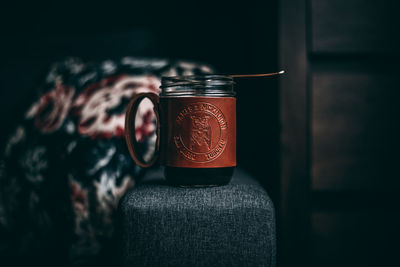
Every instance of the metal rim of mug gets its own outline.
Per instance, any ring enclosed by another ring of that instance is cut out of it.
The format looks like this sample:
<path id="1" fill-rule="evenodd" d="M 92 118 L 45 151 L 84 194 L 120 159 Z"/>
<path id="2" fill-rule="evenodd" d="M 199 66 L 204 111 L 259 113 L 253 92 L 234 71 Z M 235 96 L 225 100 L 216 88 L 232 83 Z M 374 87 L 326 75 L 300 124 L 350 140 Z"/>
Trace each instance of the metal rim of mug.
<path id="1" fill-rule="evenodd" d="M 228 75 L 218 75 L 215 74 L 211 75 L 196 75 L 180 76 L 162 77 L 161 85 L 160 87 L 162 90 L 160 96 L 222 96 L 232 97 L 236 95 L 234 88 L 235 83 L 232 77 Z"/>

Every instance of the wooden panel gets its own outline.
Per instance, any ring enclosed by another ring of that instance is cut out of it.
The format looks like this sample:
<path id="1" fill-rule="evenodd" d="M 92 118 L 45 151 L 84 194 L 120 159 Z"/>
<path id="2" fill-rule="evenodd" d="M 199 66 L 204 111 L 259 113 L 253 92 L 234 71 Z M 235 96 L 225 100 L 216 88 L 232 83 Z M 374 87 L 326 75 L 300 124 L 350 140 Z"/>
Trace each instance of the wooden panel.
<path id="1" fill-rule="evenodd" d="M 340 52 L 351 53 L 374 52 L 392 52 L 399 53 L 400 41 L 398 35 L 398 26 L 400 23 L 396 1 L 392 0 L 371 1 L 359 0 L 311 0 L 311 38 L 312 52 L 317 53 L 336 53 Z"/>
<path id="2" fill-rule="evenodd" d="M 394 211 L 390 212 L 382 212 L 378 211 L 371 211 L 356 212 L 314 213 L 312 216 L 312 233 L 311 244 L 312 266 L 399 266 L 400 262 L 398 255 L 397 246 L 399 238 L 399 230 L 398 226 L 400 222 L 398 212 Z"/>
<path id="3" fill-rule="evenodd" d="M 400 172 L 398 167 L 400 149 L 399 138 L 400 134 L 399 127 L 400 102 L 399 78 L 389 74 L 370 73 L 366 71 L 342 71 L 333 70 L 314 72 L 312 76 L 312 186 L 313 190 L 348 190 L 371 189 L 394 190 L 399 187 Z"/>

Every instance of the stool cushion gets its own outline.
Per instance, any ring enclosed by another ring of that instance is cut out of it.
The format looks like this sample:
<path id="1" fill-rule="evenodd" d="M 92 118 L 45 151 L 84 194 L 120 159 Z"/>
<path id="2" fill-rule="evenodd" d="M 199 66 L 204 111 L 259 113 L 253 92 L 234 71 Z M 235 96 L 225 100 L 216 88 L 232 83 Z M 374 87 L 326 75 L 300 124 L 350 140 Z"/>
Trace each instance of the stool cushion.
<path id="1" fill-rule="evenodd" d="M 230 184 L 225 186 L 206 188 L 185 188 L 169 186 L 161 179 L 162 175 L 160 171 L 151 173 L 147 180 L 127 193 L 121 201 L 119 209 L 123 266 L 204 266 L 209 265 L 216 266 L 275 266 L 275 218 L 273 204 L 266 192 L 256 181 L 243 171 L 237 169 Z"/>

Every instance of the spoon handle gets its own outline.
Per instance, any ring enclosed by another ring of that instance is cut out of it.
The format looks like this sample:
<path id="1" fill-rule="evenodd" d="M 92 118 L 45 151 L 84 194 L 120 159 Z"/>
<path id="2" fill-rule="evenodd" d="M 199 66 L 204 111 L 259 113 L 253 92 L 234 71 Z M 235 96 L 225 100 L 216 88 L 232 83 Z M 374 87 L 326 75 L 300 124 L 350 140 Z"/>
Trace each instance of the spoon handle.
<path id="1" fill-rule="evenodd" d="M 282 74 L 286 71 L 282 70 L 281 71 L 272 73 L 258 74 L 241 74 L 229 75 L 234 78 L 251 77 L 260 77 L 273 76 Z"/>

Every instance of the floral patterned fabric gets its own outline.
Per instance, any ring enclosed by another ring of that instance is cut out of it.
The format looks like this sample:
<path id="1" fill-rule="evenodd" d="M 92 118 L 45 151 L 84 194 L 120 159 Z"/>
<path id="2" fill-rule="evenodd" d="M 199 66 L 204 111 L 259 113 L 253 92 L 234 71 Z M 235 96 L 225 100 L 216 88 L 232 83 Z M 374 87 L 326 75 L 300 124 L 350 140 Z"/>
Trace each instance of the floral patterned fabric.
<path id="1" fill-rule="evenodd" d="M 133 186 L 143 171 L 131 161 L 123 136 L 126 106 L 133 95 L 142 92 L 160 93 L 160 76 L 186 75 L 211 73 L 212 69 L 208 66 L 184 61 L 154 60 L 126 57 L 118 61 L 106 61 L 97 63 L 89 63 L 75 58 L 71 58 L 53 65 L 38 93 L 38 97 L 27 111 L 24 119 L 15 130 L 1 155 L 0 166 L 0 252 L 14 264 L 34 261 L 53 264 L 55 257 L 66 266 L 90 265 L 103 263 L 104 253 L 112 247 L 111 242 L 115 235 L 115 210 L 122 195 Z M 150 101 L 143 101 L 139 108 L 135 136 L 140 141 L 145 158 L 150 159 L 154 150 L 155 134 L 154 116 Z"/>

